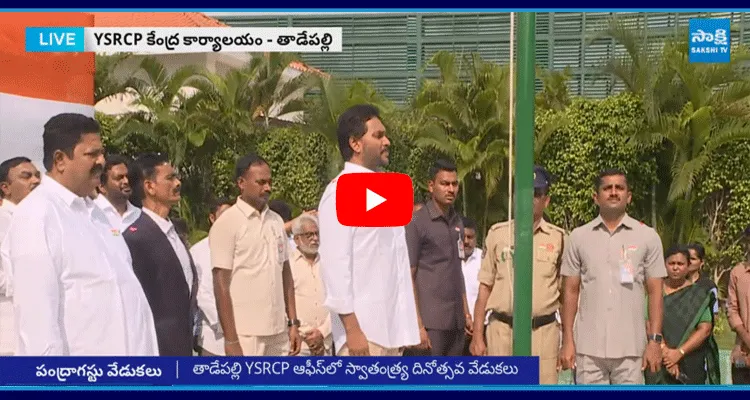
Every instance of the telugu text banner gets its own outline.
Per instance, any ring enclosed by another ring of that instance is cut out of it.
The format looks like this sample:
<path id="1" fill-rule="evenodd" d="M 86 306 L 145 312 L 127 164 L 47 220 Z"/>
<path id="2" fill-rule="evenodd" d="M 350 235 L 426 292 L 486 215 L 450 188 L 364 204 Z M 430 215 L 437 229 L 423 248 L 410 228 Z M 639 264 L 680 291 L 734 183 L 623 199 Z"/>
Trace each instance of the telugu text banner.
<path id="1" fill-rule="evenodd" d="M 235 52 L 245 53 L 252 52 L 290 52 L 294 53 L 327 52 L 343 52 L 342 27 L 311 27 L 241 28 L 234 27 L 218 28 L 95 28 L 73 27 L 26 27 L 26 52 L 77 52 L 155 54 L 188 53 Z"/>
<path id="2" fill-rule="evenodd" d="M 284 357 L 1 357 L 0 362 L 0 385 L 157 385 L 164 386 L 187 385 L 357 385 L 538 385 L 539 371 L 538 357 Z"/>

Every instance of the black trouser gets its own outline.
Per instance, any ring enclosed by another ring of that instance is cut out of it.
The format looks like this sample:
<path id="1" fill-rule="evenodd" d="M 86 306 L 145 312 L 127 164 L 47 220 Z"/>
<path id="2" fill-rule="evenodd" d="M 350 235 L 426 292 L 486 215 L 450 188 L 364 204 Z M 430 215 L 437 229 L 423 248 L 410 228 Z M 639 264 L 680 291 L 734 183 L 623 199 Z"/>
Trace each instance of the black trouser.
<path id="1" fill-rule="evenodd" d="M 441 330 L 427 329 L 427 333 L 431 344 L 431 350 L 405 349 L 404 356 L 459 356 L 463 355 L 466 336 L 464 330 Z"/>
<path id="2" fill-rule="evenodd" d="M 468 335 L 465 336 L 465 341 L 464 345 L 463 354 L 465 356 L 471 356 L 471 353 L 470 348 L 471 344 L 472 336 Z"/>
<path id="3" fill-rule="evenodd" d="M 735 385 L 750 385 L 750 368 L 737 368 L 733 364 L 731 368 L 732 382 Z"/>
<path id="4" fill-rule="evenodd" d="M 537 316 L 532 318 L 532 331 L 552 323 L 556 322 L 556 313 L 550 313 L 550 314 L 541 316 Z M 490 320 L 495 319 L 508 325 L 512 328 L 513 326 L 513 316 L 503 313 L 493 311 L 490 315 Z"/>

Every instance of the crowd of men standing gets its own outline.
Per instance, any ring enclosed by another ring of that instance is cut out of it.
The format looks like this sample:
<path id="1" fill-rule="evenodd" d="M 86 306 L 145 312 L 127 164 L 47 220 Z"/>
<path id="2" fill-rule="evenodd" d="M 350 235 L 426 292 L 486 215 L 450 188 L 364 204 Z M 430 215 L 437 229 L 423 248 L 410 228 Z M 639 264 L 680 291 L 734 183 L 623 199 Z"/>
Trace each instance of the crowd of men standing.
<path id="1" fill-rule="evenodd" d="M 514 265 L 514 221 L 493 224 L 479 250 L 476 225 L 453 208 L 460 187 L 454 163 L 438 159 L 429 171 L 429 199 L 416 203 L 412 220 L 406 227 L 361 228 L 341 225 L 336 216 L 336 177 L 327 185 L 317 209 L 294 218 L 284 203 L 270 200 L 273 174 L 267 162 L 254 153 L 238 159 L 234 174 L 240 194 L 236 199 L 216 199 L 210 206 L 208 237 L 189 247 L 185 227 L 169 215 L 180 199 L 180 177 L 165 154 L 142 154 L 134 160 L 105 154 L 96 120 L 79 114 L 60 114 L 48 120 L 43 133 L 43 177 L 28 158 L 18 157 L 0 163 L 0 352 L 5 355 L 79 355 L 168 356 L 215 355 L 409 356 L 512 355 L 513 283 L 516 268 L 532 268 L 532 354 L 540 358 L 540 384 L 556 384 L 561 369 L 574 369 L 577 383 L 715 383 L 711 329 L 716 308 L 716 289 L 701 278 L 702 246 L 678 247 L 664 252 L 657 231 L 626 215 L 631 196 L 626 174 L 615 169 L 600 172 L 592 191 L 600 216 L 569 233 L 544 219 L 553 177 L 541 166 L 534 167 L 533 266 Z M 357 104 L 338 117 L 338 146 L 345 163 L 342 174 L 377 171 L 388 164 L 390 143 L 377 108 Z M 750 325 L 750 261 L 732 269 L 727 306 L 731 328 L 737 333 L 737 344 L 732 354 L 734 382 L 749 383 Z"/>

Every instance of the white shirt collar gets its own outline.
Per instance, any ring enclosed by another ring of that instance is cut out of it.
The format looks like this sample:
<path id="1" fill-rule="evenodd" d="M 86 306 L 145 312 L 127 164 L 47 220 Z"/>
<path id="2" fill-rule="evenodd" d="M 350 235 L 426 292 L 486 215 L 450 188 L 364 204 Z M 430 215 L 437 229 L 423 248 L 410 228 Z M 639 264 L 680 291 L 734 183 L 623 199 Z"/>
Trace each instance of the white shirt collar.
<path id="1" fill-rule="evenodd" d="M 53 178 L 47 175 L 42 178 L 39 186 L 46 188 L 50 192 L 54 194 L 64 201 L 65 204 L 72 207 L 76 202 L 85 206 L 87 203 L 87 199 L 79 196 L 71 191 Z"/>
<path id="2" fill-rule="evenodd" d="M 307 257 L 297 248 L 295 247 L 292 251 L 292 255 L 289 260 L 297 261 L 295 260 L 303 259 L 307 262 Z M 316 254 L 315 260 L 314 261 L 315 263 L 319 262 L 320 258 L 320 254 Z"/>
<path id="3" fill-rule="evenodd" d="M 482 250 L 476 247 L 475 247 L 472 253 L 465 261 L 466 263 L 474 261 L 478 258 L 481 258 L 482 252 Z"/>
<path id="4" fill-rule="evenodd" d="M 350 162 L 345 162 L 344 168 L 343 172 L 347 173 L 368 172 L 376 172 L 363 166 Z"/>
<path id="5" fill-rule="evenodd" d="M 113 205 L 109 202 L 107 198 L 101 194 L 99 194 L 93 201 L 100 209 L 105 210 L 110 209 L 114 210 L 114 209 Z"/>
<path id="6" fill-rule="evenodd" d="M 151 210 L 143 206 L 142 210 L 145 214 L 152 218 L 152 219 L 166 235 L 173 228 L 173 223 L 166 219 L 161 217 Z"/>
<path id="7" fill-rule="evenodd" d="M 17 205 L 7 199 L 3 199 L 2 204 L 0 207 L 1 208 L 12 214 L 15 209 Z"/>
<path id="8" fill-rule="evenodd" d="M 100 194 L 93 202 L 103 210 L 111 210 L 119 215 L 119 213 L 112 204 L 105 196 Z M 123 216 L 127 215 L 137 209 L 131 202 L 127 201 L 126 204 L 126 210 Z"/>

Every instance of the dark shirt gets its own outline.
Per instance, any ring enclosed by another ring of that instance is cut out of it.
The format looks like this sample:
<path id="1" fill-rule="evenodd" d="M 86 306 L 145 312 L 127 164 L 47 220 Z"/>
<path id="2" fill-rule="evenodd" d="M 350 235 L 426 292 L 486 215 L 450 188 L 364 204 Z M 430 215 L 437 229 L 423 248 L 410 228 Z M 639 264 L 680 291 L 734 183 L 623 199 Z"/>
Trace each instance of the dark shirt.
<path id="1" fill-rule="evenodd" d="M 463 242 L 463 224 L 458 214 L 452 209 L 445 216 L 431 200 L 427 205 L 414 213 L 412 220 L 406 228 L 406 237 L 411 267 L 416 269 L 415 285 L 417 290 L 418 306 L 425 328 L 429 329 L 446 330 L 463 329 L 465 322 L 463 303 L 463 295 L 465 290 L 461 259 Z"/>
<path id="2" fill-rule="evenodd" d="M 702 272 L 699 272 L 699 277 L 695 284 L 700 286 L 704 288 L 709 291 L 714 291 L 714 302 L 711 306 L 712 312 L 715 314 L 719 312 L 718 294 L 718 290 L 716 285 L 711 278 L 708 277 L 708 275 Z"/>

